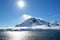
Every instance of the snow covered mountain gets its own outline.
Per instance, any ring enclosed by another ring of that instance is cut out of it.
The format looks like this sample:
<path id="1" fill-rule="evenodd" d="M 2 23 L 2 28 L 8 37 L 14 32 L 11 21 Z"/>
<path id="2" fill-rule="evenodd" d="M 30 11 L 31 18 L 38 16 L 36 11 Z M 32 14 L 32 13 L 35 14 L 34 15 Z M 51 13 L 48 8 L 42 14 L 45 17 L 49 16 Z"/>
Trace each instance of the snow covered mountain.
<path id="1" fill-rule="evenodd" d="M 20 24 L 18 24 L 14 27 L 21 27 L 19 26 L 24 27 L 29 27 L 36 26 L 45 25 L 51 27 L 49 25 L 50 23 L 45 21 L 38 18 L 31 17 L 33 18 L 30 18 L 26 20 L 22 23 Z"/>
<path id="2" fill-rule="evenodd" d="M 60 30 L 60 21 L 57 21 L 47 22 L 39 18 L 36 18 L 32 17 L 26 20 L 20 24 L 15 25 L 17 26 L 11 27 L 13 26 L 9 27 L 0 27 L 0 31 L 29 31 L 42 30 L 53 29 Z"/>
<path id="3" fill-rule="evenodd" d="M 52 21 L 50 24 L 50 26 L 60 26 L 60 21 Z"/>

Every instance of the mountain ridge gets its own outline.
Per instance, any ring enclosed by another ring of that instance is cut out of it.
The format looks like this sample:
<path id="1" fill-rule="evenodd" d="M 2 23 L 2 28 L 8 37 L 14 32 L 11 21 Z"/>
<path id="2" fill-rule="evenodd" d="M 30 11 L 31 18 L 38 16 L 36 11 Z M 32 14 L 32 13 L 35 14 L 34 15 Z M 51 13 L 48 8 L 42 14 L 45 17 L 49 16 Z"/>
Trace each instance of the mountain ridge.
<path id="1" fill-rule="evenodd" d="M 26 20 L 22 23 L 20 24 L 18 24 L 14 27 L 17 27 L 24 26 L 22 27 L 27 26 L 28 27 L 40 25 L 45 25 L 51 27 L 49 25 L 50 23 L 45 21 L 38 18 L 37 18 L 31 17 L 33 18 L 30 18 Z"/>

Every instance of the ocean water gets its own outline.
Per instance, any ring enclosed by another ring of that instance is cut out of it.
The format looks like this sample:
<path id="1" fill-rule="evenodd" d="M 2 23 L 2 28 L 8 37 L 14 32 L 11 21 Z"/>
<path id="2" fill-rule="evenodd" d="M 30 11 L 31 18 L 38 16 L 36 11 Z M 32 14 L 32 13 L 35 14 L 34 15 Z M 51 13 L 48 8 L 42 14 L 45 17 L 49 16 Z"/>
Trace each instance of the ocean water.
<path id="1" fill-rule="evenodd" d="M 60 30 L 46 30 L 40 31 L 42 30 L 38 31 L 8 31 L 2 32 L 4 31 L 0 32 L 0 40 L 60 40 Z"/>

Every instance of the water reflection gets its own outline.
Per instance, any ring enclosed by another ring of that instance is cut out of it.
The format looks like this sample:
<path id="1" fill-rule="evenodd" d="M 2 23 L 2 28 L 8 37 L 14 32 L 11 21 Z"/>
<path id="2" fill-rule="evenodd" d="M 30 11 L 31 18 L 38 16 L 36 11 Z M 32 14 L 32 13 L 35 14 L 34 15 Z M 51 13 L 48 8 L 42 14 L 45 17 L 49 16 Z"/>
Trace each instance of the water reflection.
<path id="1" fill-rule="evenodd" d="M 59 31 L 55 30 L 51 31 L 53 30 L 49 31 L 10 31 L 4 32 L 0 32 L 0 40 L 60 40 L 60 31 L 58 30 Z"/>

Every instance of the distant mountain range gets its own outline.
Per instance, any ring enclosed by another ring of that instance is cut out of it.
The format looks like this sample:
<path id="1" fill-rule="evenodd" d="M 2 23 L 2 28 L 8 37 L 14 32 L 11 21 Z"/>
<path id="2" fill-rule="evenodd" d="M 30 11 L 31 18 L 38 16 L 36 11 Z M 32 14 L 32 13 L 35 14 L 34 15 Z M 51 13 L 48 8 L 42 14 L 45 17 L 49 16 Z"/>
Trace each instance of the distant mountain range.
<path id="1" fill-rule="evenodd" d="M 14 27 L 29 27 L 36 26 L 45 25 L 49 27 L 54 26 L 60 26 L 60 21 L 59 21 L 47 22 L 38 18 L 37 18 L 31 17 L 33 18 L 30 18 L 26 20 L 22 23 L 20 24 L 18 24 Z"/>
<path id="2" fill-rule="evenodd" d="M 52 21 L 50 24 L 50 26 L 60 26 L 60 21 Z"/>

